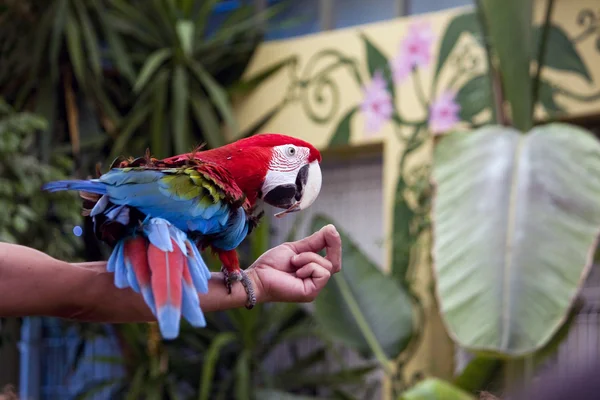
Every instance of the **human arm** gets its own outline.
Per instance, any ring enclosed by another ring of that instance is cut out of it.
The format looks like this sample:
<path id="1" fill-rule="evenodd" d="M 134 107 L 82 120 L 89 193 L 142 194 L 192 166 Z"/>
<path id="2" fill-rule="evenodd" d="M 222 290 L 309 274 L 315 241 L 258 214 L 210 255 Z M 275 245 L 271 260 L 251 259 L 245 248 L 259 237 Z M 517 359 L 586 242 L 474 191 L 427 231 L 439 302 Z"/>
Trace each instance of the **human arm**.
<path id="1" fill-rule="evenodd" d="M 106 272 L 106 262 L 94 262 L 70 264 L 53 258 L 39 251 L 23 246 L 0 243 L 0 317 L 44 315 L 87 321 L 118 323 L 156 321 L 141 296 L 130 289 L 119 289 L 114 286 L 112 273 Z M 338 272 L 341 267 L 341 240 L 334 226 L 330 225 L 299 241 L 279 245 L 259 257 L 247 271 L 256 289 L 258 302 L 303 302 L 313 300 L 327 282 L 332 273 Z M 200 303 L 204 312 L 208 312 L 243 307 L 247 297 L 242 285 L 234 285 L 231 294 L 226 293 L 222 273 L 212 273 L 208 294 L 200 294 Z M 324 249 L 328 252 L 325 258 L 315 253 Z"/>

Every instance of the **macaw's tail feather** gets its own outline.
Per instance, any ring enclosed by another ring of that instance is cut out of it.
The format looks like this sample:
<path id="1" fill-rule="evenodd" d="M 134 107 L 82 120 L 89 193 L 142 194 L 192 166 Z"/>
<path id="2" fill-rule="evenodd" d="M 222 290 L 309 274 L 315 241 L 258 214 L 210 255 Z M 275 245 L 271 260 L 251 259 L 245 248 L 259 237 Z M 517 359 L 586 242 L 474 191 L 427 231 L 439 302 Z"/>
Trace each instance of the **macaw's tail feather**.
<path id="1" fill-rule="evenodd" d="M 157 318 L 162 336 L 166 339 L 173 339 L 178 336 L 181 315 L 194 327 L 206 327 L 206 321 L 199 303 L 198 293 L 206 293 L 208 289 L 208 281 L 211 275 L 197 248 L 184 233 L 163 219 L 153 218 L 144 222 L 143 235 L 125 238 L 117 243 L 108 262 L 107 270 L 114 273 L 114 284 L 120 288 L 130 287 L 135 291 L 141 293 L 146 303 Z"/>
<path id="2" fill-rule="evenodd" d="M 163 336 L 168 339 L 175 338 L 178 334 L 181 314 L 182 292 L 182 284 L 184 256 L 180 249 L 176 246 L 173 246 L 173 251 L 164 251 L 150 242 L 148 249 L 148 261 L 150 266 L 151 276 L 151 284 L 154 295 L 156 306 L 156 315 L 158 319 L 161 332 Z"/>
<path id="3" fill-rule="evenodd" d="M 99 194 L 106 194 L 107 191 L 106 186 L 104 183 L 94 180 L 62 180 L 47 183 L 42 186 L 42 190 L 53 192 L 68 190 L 75 190 L 82 191 Z"/>
<path id="4" fill-rule="evenodd" d="M 125 246 L 125 262 L 128 273 L 129 281 L 133 290 L 137 292 L 141 292 L 145 301 L 152 311 L 156 316 L 155 298 L 151 286 L 151 273 L 147 255 L 147 240 L 143 237 L 135 237 L 126 241 Z"/>
<path id="5" fill-rule="evenodd" d="M 191 325 L 197 327 L 202 327 L 206 326 L 206 321 L 201 309 L 199 299 L 197 293 L 200 292 L 207 292 L 208 288 L 203 291 L 199 291 L 195 288 L 190 271 L 196 269 L 196 266 L 189 267 L 188 257 L 184 262 L 182 281 L 183 296 L 182 299 L 182 314 Z"/>

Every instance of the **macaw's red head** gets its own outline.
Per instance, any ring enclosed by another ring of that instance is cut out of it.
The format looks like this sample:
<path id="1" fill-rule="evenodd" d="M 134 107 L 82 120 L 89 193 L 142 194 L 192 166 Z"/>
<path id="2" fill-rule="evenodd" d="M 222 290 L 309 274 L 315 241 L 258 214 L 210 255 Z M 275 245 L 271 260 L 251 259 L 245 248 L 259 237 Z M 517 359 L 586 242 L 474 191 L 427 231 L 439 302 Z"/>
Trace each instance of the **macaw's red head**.
<path id="1" fill-rule="evenodd" d="M 275 215 L 281 216 L 287 213 L 306 209 L 315 201 L 321 189 L 322 177 L 319 164 L 322 158 L 320 152 L 308 142 L 289 136 L 278 134 L 259 134 L 232 143 L 219 148 L 198 152 L 196 158 L 217 163 L 225 167 L 230 172 L 238 185 L 245 193 L 253 206 L 258 198 L 271 205 L 286 210 Z"/>

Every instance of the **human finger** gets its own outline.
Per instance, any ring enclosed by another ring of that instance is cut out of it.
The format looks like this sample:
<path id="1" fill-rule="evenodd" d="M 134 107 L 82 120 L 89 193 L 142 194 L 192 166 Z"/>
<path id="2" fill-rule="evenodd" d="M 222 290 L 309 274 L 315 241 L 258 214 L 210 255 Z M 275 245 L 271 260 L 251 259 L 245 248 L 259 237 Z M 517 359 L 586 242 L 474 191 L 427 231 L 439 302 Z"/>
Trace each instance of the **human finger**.
<path id="1" fill-rule="evenodd" d="M 333 268 L 332 264 L 329 260 L 322 256 L 316 253 L 310 252 L 301 253 L 292 257 L 290 261 L 292 265 L 297 268 L 300 268 L 307 264 L 313 262 L 322 266 L 331 272 Z"/>
<path id="2" fill-rule="evenodd" d="M 325 248 L 327 254 L 327 258 L 332 262 L 334 269 L 341 266 L 341 240 L 339 234 L 333 225 L 330 224 L 325 226 L 318 231 L 307 237 L 297 241 L 288 243 L 292 250 L 298 254 L 308 252 L 312 252 L 317 253 Z"/>
<path id="3" fill-rule="evenodd" d="M 326 259 L 330 261 L 332 265 L 331 273 L 336 273 L 341 270 L 342 262 L 342 243 L 341 238 L 336 228 L 332 225 L 328 225 L 322 229 L 327 244 L 326 247 Z"/>
<path id="4" fill-rule="evenodd" d="M 295 272 L 297 277 L 303 280 L 304 296 L 304 301 L 310 301 L 314 300 L 319 292 L 324 288 L 331 276 L 331 273 L 327 269 L 316 263 L 309 263 L 304 266 Z"/>

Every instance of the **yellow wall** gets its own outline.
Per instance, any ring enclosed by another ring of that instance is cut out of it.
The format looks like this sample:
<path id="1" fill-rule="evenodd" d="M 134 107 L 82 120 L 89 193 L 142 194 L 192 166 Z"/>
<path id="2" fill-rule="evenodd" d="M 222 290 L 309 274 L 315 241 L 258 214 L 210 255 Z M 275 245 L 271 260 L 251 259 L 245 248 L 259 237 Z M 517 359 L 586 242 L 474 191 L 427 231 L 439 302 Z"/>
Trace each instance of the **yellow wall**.
<path id="1" fill-rule="evenodd" d="M 364 84 L 370 84 L 370 76 L 364 41 L 360 35 L 364 34 L 389 60 L 396 56 L 401 41 L 408 33 L 409 27 L 416 22 L 430 22 L 434 39 L 431 51 L 433 61 L 429 66 L 418 69 L 418 75 L 394 86 L 396 93 L 395 107 L 405 119 L 418 120 L 426 117 L 428 109 L 420 103 L 414 78 L 419 79 L 425 99 L 429 101 L 450 83 L 456 73 L 456 68 L 453 63 L 446 64 L 439 75 L 437 92 L 432 96 L 431 89 L 436 67 L 436 60 L 446 27 L 456 16 L 473 10 L 469 7 L 405 18 L 401 18 L 373 24 L 286 40 L 265 43 L 260 47 L 246 72 L 246 77 L 253 77 L 284 59 L 294 60 L 266 81 L 253 94 L 236 103 L 236 112 L 242 130 L 250 127 L 271 111 L 281 107 L 280 111 L 261 128 L 260 132 L 280 132 L 306 139 L 322 149 L 326 148 L 338 125 L 347 112 L 362 101 L 363 93 L 349 65 L 354 65 Z M 590 22 L 589 12 L 598 12 L 598 0 L 560 0 L 555 6 L 554 23 L 560 26 L 570 40 L 580 37 L 573 47 L 590 74 L 590 80 L 583 79 L 582 74 L 566 70 L 545 69 L 543 77 L 571 92 L 575 96 L 555 95 L 553 100 L 566 110 L 563 117 L 576 117 L 600 114 L 600 51 L 596 48 L 599 32 L 585 36 L 586 24 Z M 417 290 L 423 301 L 428 315 L 423 344 L 410 367 L 440 376 L 446 376 L 451 373 L 452 346 L 445 334 L 430 293 L 431 278 L 426 258 L 418 274 Z M 365 117 L 359 110 L 351 120 L 349 146 L 357 148 L 364 144 L 383 143 L 384 165 L 384 217 L 386 233 L 390 236 L 395 187 L 398 174 L 398 158 L 405 148 L 397 136 L 395 124 L 388 122 L 377 133 L 369 134 L 365 131 Z M 483 72 L 486 66 L 483 50 L 472 36 L 464 33 L 451 55 L 456 55 L 468 47 L 475 66 L 459 76 L 455 87 L 460 88 L 475 74 Z M 318 73 L 339 60 L 337 56 L 323 56 L 310 66 L 320 52 L 326 50 L 346 58 L 349 62 L 325 74 L 318 93 Z M 431 140 L 409 159 L 409 164 L 429 163 L 432 145 Z M 545 1 L 536 4 L 535 17 L 537 25 L 542 20 Z M 561 48 L 563 56 L 553 62 L 563 64 L 573 58 L 568 48 Z M 329 115 L 323 122 L 315 122 L 310 116 L 307 107 L 322 117 Z M 536 115 L 544 120 L 551 117 L 540 105 Z M 307 79 L 313 84 L 306 87 L 297 84 L 298 79 Z M 484 111 L 476 117 L 475 121 L 484 121 L 489 112 Z M 401 132 L 407 136 L 411 129 L 402 127 Z M 385 267 L 389 269 L 390 257 L 389 250 Z M 559 48 L 557 43 L 551 45 L 554 51 Z M 321 95 L 321 103 L 315 95 Z"/>

